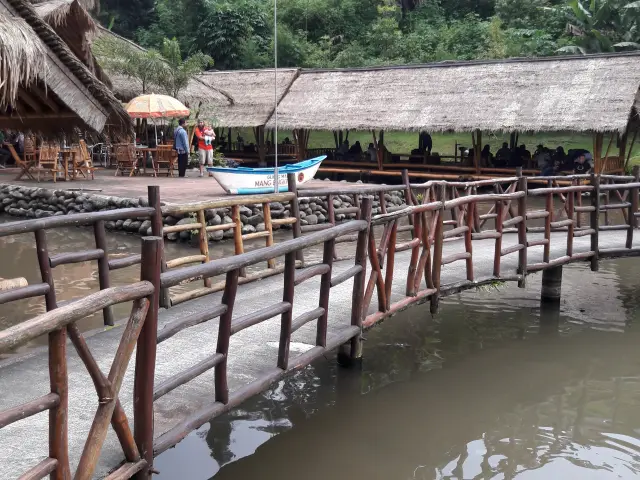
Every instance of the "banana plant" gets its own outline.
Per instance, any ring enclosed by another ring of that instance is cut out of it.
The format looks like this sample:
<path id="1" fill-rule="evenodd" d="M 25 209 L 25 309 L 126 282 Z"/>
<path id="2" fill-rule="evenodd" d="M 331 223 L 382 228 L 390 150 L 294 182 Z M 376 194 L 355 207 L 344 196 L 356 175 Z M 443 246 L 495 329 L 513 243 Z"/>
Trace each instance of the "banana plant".
<path id="1" fill-rule="evenodd" d="M 612 52 L 625 49 L 640 49 L 639 19 L 640 15 L 640 1 L 612 0 L 568 0 L 566 7 L 568 16 L 567 33 L 575 39 L 575 44 L 561 48 L 557 51 L 563 53 L 580 54 L 607 52 Z"/>

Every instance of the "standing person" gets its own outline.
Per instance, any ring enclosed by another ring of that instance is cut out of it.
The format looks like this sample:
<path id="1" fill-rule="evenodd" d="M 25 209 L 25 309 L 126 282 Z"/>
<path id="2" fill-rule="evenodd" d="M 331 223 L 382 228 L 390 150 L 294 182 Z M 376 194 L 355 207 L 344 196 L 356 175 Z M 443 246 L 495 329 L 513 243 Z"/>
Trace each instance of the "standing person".
<path id="1" fill-rule="evenodd" d="M 430 157 L 431 153 L 433 144 L 432 138 L 428 132 L 424 131 L 419 134 L 419 149 L 423 155 L 426 152 Z"/>
<path id="2" fill-rule="evenodd" d="M 178 154 L 178 165 L 179 177 L 185 177 L 188 164 L 189 150 L 188 136 L 184 126 L 187 121 L 183 118 L 179 120 L 178 125 L 174 132 L 174 148 Z"/>
<path id="3" fill-rule="evenodd" d="M 198 140 L 198 149 L 200 164 L 200 172 L 199 177 L 204 177 L 204 168 L 205 162 L 209 167 L 213 166 L 213 142 L 215 139 L 215 133 L 209 126 L 205 126 L 204 120 L 199 120 L 195 131 L 195 135 Z M 208 176 L 212 176 L 211 172 Z"/>

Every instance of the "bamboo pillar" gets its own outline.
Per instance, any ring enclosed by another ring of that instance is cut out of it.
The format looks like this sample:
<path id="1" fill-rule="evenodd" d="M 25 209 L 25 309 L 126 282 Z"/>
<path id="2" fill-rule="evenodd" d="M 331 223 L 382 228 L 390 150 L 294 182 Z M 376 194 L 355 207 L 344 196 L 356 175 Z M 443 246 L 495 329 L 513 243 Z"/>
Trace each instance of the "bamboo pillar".
<path id="1" fill-rule="evenodd" d="M 476 175 L 481 173 L 480 165 L 482 146 L 482 134 L 481 130 L 476 130 L 474 150 L 474 158 L 473 158 Z M 473 134 L 471 139 L 474 139 Z"/>
<path id="2" fill-rule="evenodd" d="M 603 137 L 603 133 L 597 131 L 594 135 L 594 150 L 593 154 L 594 160 L 594 168 L 597 174 L 601 174 L 603 165 L 602 164 L 602 151 Z"/>

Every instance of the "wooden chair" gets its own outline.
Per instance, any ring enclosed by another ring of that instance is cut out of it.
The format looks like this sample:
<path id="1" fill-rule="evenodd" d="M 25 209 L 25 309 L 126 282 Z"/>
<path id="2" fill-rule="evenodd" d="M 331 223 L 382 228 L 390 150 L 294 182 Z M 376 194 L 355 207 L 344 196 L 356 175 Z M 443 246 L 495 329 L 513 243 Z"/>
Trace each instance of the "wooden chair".
<path id="1" fill-rule="evenodd" d="M 84 178 L 88 178 L 89 173 L 91 175 L 91 179 L 94 180 L 94 172 L 97 168 L 93 166 L 93 160 L 86 143 L 82 138 L 79 142 L 79 155 L 76 155 L 74 163 L 75 163 L 74 167 L 76 171 L 80 172 Z"/>
<path id="2" fill-rule="evenodd" d="M 126 171 L 129 171 L 129 176 L 133 176 L 137 174 L 138 170 L 138 158 L 133 144 L 118 144 L 114 146 L 115 151 L 117 168 L 115 174 L 116 177 L 120 171 L 124 175 Z"/>
<path id="3" fill-rule="evenodd" d="M 158 146 L 158 152 L 157 159 L 155 165 L 156 171 L 156 175 L 160 175 L 160 169 L 165 168 L 167 169 L 167 176 L 174 177 L 174 171 L 177 159 L 177 153 L 170 144 L 163 146 Z"/>
<path id="4" fill-rule="evenodd" d="M 25 174 L 30 180 L 35 180 L 35 178 L 31 172 L 31 170 L 35 167 L 37 163 L 34 157 L 25 157 L 25 159 L 20 158 L 15 149 L 13 145 L 7 143 L 6 147 L 10 152 L 16 164 L 21 170 L 19 174 L 15 179 L 16 181 L 21 179 Z"/>
<path id="5" fill-rule="evenodd" d="M 40 175 L 41 171 L 51 174 L 54 184 L 56 181 L 58 172 L 60 172 L 59 163 L 59 157 L 60 149 L 58 145 L 52 144 L 43 144 L 40 147 L 37 174 L 37 181 L 40 182 Z"/>

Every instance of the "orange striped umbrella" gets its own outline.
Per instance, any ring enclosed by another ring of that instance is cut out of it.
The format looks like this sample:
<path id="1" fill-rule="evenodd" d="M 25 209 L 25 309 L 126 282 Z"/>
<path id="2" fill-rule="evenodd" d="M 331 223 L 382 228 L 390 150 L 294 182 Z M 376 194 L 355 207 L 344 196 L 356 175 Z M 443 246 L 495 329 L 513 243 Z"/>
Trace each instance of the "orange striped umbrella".
<path id="1" fill-rule="evenodd" d="M 189 109 L 179 101 L 172 97 L 164 95 L 149 94 L 136 97 L 127 104 L 126 109 L 129 114 L 132 118 L 166 118 L 187 117 L 190 113 Z"/>

